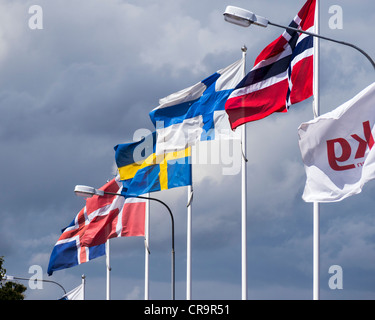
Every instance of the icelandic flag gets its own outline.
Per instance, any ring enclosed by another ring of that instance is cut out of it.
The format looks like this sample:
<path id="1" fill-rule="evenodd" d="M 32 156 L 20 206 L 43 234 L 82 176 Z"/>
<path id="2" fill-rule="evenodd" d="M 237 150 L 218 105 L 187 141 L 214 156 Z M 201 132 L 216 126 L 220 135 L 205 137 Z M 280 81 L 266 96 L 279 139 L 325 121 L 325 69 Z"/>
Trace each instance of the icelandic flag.
<path id="1" fill-rule="evenodd" d="M 155 153 L 156 147 L 157 133 L 154 132 L 139 141 L 115 146 L 115 159 L 119 172 L 120 179 L 123 183 L 122 195 L 127 196 L 136 196 L 151 192 L 160 191 L 183 186 L 191 185 L 192 177 L 191 164 L 190 147 L 183 150 L 166 153 L 159 155 Z"/>
<path id="2" fill-rule="evenodd" d="M 144 236 L 145 220 L 145 200 L 141 199 L 126 199 L 122 196 L 110 195 L 94 196 L 86 200 L 86 205 L 77 215 L 68 227 L 62 230 L 62 234 L 55 245 L 51 254 L 47 273 L 50 275 L 55 271 L 75 266 L 99 257 L 105 255 L 105 243 L 108 239 L 116 237 Z M 114 193 L 120 193 L 122 189 L 121 182 L 114 178 L 99 189 L 101 190 Z"/>
<path id="3" fill-rule="evenodd" d="M 244 63 L 244 59 L 242 58 L 229 66 L 216 72 L 202 81 L 192 86 L 172 94 L 164 98 L 159 101 L 160 105 L 150 112 L 150 117 L 157 131 L 157 141 L 156 154 L 160 154 L 177 150 L 183 150 L 199 141 L 215 140 L 221 138 L 233 138 L 233 134 L 230 128 L 228 118 L 225 112 L 225 102 L 233 90 L 243 77 Z"/>
<path id="4" fill-rule="evenodd" d="M 228 114 L 230 123 L 233 130 L 242 124 L 264 118 L 275 112 L 287 112 L 290 105 L 300 102 L 310 97 L 313 93 L 313 36 L 298 33 L 298 32 L 286 29 L 283 34 L 264 49 L 257 58 L 252 69 L 238 85 L 229 97 L 224 108 Z M 295 28 L 314 33 L 315 12 L 316 0 L 308 0 L 289 26 Z"/>

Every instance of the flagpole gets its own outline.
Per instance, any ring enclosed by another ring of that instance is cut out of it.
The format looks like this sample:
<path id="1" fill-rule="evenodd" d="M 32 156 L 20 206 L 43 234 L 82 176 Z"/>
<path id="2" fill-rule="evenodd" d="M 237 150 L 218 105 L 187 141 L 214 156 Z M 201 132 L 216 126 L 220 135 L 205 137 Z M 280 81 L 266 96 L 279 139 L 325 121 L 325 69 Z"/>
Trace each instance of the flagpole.
<path id="1" fill-rule="evenodd" d="M 193 182 L 191 178 L 191 185 L 188 185 L 187 193 L 188 197 L 187 202 L 188 200 L 187 207 L 187 262 L 186 285 L 186 300 L 191 300 L 192 292 L 192 245 L 191 247 L 192 241 L 192 211 L 193 189 Z M 190 147 L 191 153 L 190 159 L 192 159 L 193 147 L 193 146 Z M 191 170 L 192 170 L 193 167 L 191 163 Z M 191 176 L 192 176 L 192 172 L 191 172 Z M 193 160 L 188 160 L 191 161 Z"/>
<path id="2" fill-rule="evenodd" d="M 106 300 L 110 300 L 110 274 L 111 270 L 110 263 L 110 247 L 109 240 L 108 238 L 105 244 L 106 254 Z"/>
<path id="3" fill-rule="evenodd" d="M 192 171 L 191 174 L 191 185 L 188 185 L 187 193 L 188 197 L 187 202 L 188 200 L 187 207 L 187 264 L 186 285 L 186 300 L 191 300 L 192 296 L 192 208 L 193 192 L 193 188 Z M 194 159 L 192 158 L 193 150 L 193 146 L 190 146 L 191 155 L 189 159 Z M 191 171 L 193 167 L 191 163 Z M 191 161 L 193 160 L 188 160 Z"/>
<path id="4" fill-rule="evenodd" d="M 320 300 L 320 234 L 320 205 L 318 202 L 314 202 L 313 207 L 313 300 Z M 314 37 L 314 61 L 313 84 L 314 92 L 313 109 L 314 119 L 320 115 L 320 106 L 319 83 L 319 67 L 320 41 L 319 37 Z M 319 35 L 320 29 L 320 0 L 316 0 L 315 25 L 315 33 Z"/>
<path id="5" fill-rule="evenodd" d="M 241 149 L 242 153 L 241 170 L 242 173 L 241 178 L 241 249 L 241 257 L 242 265 L 241 263 L 242 273 L 242 300 L 247 300 L 247 201 L 246 197 L 247 193 L 247 186 L 246 179 L 247 175 L 246 164 L 247 160 L 246 155 L 246 124 L 242 125 L 241 138 Z M 246 55 L 247 49 L 245 45 L 241 48 L 244 61 L 243 78 L 246 74 Z"/>
<path id="6" fill-rule="evenodd" d="M 191 272 L 192 262 L 192 256 L 191 258 L 192 252 L 191 248 L 192 236 L 192 205 L 193 189 L 192 185 L 188 185 L 188 194 L 187 215 L 187 273 L 186 278 L 187 276 L 186 285 L 186 300 L 191 300 L 192 282 Z"/>
<path id="7" fill-rule="evenodd" d="M 86 280 L 85 280 L 86 278 L 84 274 L 81 276 L 82 280 L 82 299 L 85 300 L 85 286 Z"/>
<path id="8" fill-rule="evenodd" d="M 145 281 L 144 298 L 145 300 L 149 300 L 149 253 L 150 255 L 149 246 L 149 241 L 150 231 L 149 227 L 150 223 L 150 214 L 149 216 L 150 208 L 150 200 L 146 200 L 145 220 Z M 149 197 L 149 193 L 147 193 L 146 196 Z"/>

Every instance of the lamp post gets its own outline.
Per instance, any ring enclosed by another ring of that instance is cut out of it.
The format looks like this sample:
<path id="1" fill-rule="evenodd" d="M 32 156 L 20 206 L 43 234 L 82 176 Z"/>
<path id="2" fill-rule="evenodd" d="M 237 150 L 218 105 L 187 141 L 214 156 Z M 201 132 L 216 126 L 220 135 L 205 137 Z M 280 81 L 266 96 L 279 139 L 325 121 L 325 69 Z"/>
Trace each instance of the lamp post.
<path id="1" fill-rule="evenodd" d="M 171 275 L 171 286 L 172 286 L 171 290 L 172 300 L 175 300 L 175 261 L 174 238 L 174 218 L 171 210 L 167 204 L 160 200 L 155 198 L 142 196 L 125 196 L 127 197 L 143 199 L 156 201 L 160 203 L 166 207 L 170 215 L 171 220 L 171 224 L 172 240 L 171 238 L 172 245 L 171 258 L 172 262 Z M 90 198 L 95 195 L 99 196 L 110 195 L 121 196 L 126 197 L 120 193 L 116 193 L 106 192 L 102 190 L 96 189 L 90 186 L 76 185 L 74 191 L 76 195 L 81 197 Z"/>
<path id="2" fill-rule="evenodd" d="M 29 281 L 31 280 L 36 281 L 40 281 L 44 282 L 53 283 L 59 286 L 64 292 L 65 295 L 66 293 L 66 291 L 62 285 L 57 282 L 50 280 L 40 279 L 36 279 L 26 278 L 14 276 L 9 275 L 5 275 L 1 280 L 9 281 L 16 280 L 22 280 Z"/>
<path id="3" fill-rule="evenodd" d="M 319 0 L 317 0 L 316 5 L 315 26 L 318 33 L 313 33 L 289 26 L 285 26 L 271 22 L 265 18 L 257 15 L 248 10 L 232 6 L 227 6 L 224 15 L 225 21 L 243 27 L 248 27 L 253 24 L 263 27 L 270 25 L 315 37 L 314 38 L 314 102 L 313 107 L 314 117 L 319 116 L 319 39 L 330 41 L 336 43 L 354 48 L 366 57 L 375 70 L 375 62 L 366 52 L 353 44 L 319 35 Z M 319 271 L 320 273 L 319 250 L 320 243 L 319 236 L 319 203 L 315 202 L 313 212 L 313 291 L 314 300 L 319 300 L 320 291 L 319 284 Z"/>
<path id="4" fill-rule="evenodd" d="M 333 42 L 343 45 L 351 47 L 357 50 L 365 56 L 369 61 L 375 70 L 375 63 L 373 59 L 363 50 L 356 46 L 350 43 L 330 38 L 306 31 L 288 26 L 284 26 L 279 24 L 274 23 L 263 17 L 257 15 L 248 10 L 232 6 L 227 6 L 224 15 L 224 19 L 228 22 L 240 26 L 244 27 L 248 27 L 252 24 L 264 27 L 266 27 L 269 25 L 302 33 L 315 37 Z"/>

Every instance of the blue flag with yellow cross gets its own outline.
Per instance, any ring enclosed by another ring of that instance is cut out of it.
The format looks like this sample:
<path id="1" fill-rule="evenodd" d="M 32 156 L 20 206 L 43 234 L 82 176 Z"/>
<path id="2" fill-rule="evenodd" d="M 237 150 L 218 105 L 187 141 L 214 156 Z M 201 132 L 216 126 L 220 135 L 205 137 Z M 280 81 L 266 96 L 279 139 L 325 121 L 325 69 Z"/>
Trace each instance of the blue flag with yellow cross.
<path id="1" fill-rule="evenodd" d="M 183 150 L 156 155 L 156 131 L 136 142 L 115 145 L 115 160 L 119 171 L 120 179 L 123 183 L 123 187 L 122 194 L 128 197 L 141 195 L 146 193 L 159 191 L 184 186 L 191 185 L 192 181 L 191 160 L 191 151 L 190 147 Z"/>

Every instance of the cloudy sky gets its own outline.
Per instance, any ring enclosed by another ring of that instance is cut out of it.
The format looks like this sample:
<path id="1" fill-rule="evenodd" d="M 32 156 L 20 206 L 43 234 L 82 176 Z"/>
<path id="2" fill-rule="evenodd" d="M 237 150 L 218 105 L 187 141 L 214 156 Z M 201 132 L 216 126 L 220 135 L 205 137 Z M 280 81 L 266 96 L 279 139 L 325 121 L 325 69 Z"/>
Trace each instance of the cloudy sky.
<path id="1" fill-rule="evenodd" d="M 105 258 L 101 257 L 86 264 L 56 272 L 49 278 L 46 273 L 50 255 L 63 227 L 67 226 L 84 205 L 84 199 L 75 197 L 73 190 L 76 183 L 100 187 L 114 175 L 114 145 L 131 141 L 137 129 L 154 129 L 147 113 L 157 106 L 160 98 L 191 85 L 239 59 L 244 43 L 248 49 L 246 61 L 248 71 L 261 50 L 282 33 L 282 29 L 253 27 L 246 29 L 225 23 L 222 14 L 228 4 L 249 9 L 277 23 L 288 24 L 304 4 L 304 0 L 203 1 L 163 0 L 130 1 L 120 0 L 0 0 L 0 178 L 0 256 L 5 256 L 5 267 L 10 275 L 30 277 L 29 266 L 40 265 L 45 279 L 59 282 L 69 291 L 80 284 L 82 274 L 87 275 L 87 299 L 105 299 Z M 305 181 L 305 174 L 298 145 L 297 128 L 301 123 L 312 119 L 312 98 L 295 106 L 286 114 L 277 114 L 247 125 L 248 145 L 248 299 L 312 299 L 312 206 L 301 199 Z M 241 299 L 240 175 L 222 175 L 223 165 L 201 165 L 194 166 L 192 297 L 196 299 Z M 375 257 L 374 182 L 369 182 L 360 194 L 340 202 L 321 205 L 321 299 L 375 299 Z M 328 112 L 348 100 L 372 82 L 374 78 L 372 66 L 361 54 L 353 49 L 321 41 L 321 113 Z M 375 5 L 373 1 L 326 0 L 321 4 L 321 34 L 354 43 L 375 58 L 374 27 L 366 21 L 375 21 Z M 144 244 L 142 238 L 111 239 L 112 299 L 144 299 Z M 170 220 L 163 207 L 151 204 L 150 299 L 170 299 Z M 186 187 L 153 194 L 169 204 L 175 216 L 176 230 L 176 299 L 186 299 Z M 45 282 L 42 290 L 26 290 L 26 299 L 58 299 L 63 290 Z M 343 268 L 343 290 L 331 290 L 328 284 L 332 264 Z M 37 3 L 43 10 L 43 29 L 31 29 L 29 8 Z M 328 9 L 339 4 L 343 13 L 343 29 L 331 29 L 329 22 L 332 17 Z M 239 148 L 235 145 L 232 152 L 239 155 Z"/>

